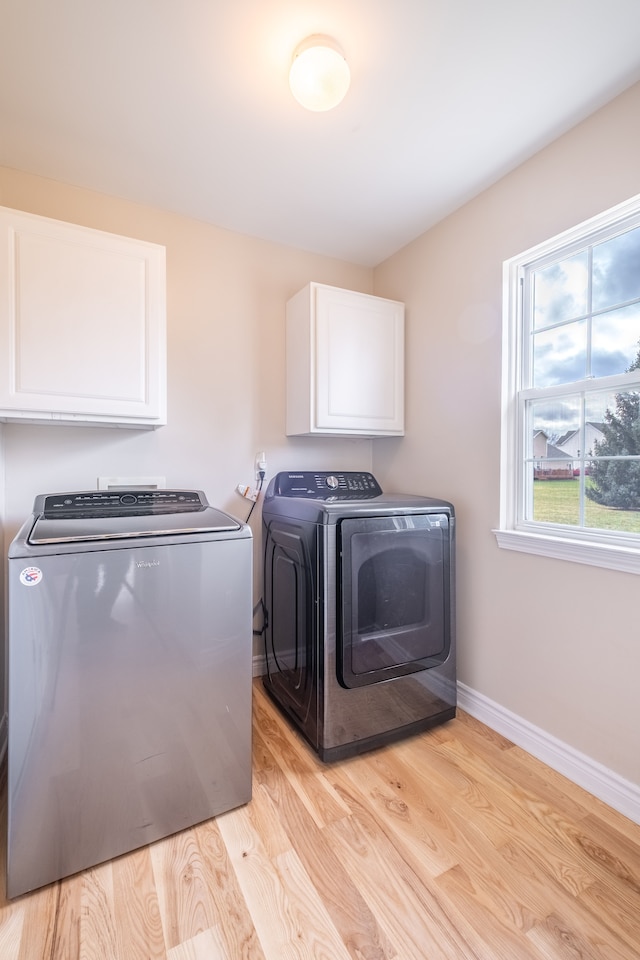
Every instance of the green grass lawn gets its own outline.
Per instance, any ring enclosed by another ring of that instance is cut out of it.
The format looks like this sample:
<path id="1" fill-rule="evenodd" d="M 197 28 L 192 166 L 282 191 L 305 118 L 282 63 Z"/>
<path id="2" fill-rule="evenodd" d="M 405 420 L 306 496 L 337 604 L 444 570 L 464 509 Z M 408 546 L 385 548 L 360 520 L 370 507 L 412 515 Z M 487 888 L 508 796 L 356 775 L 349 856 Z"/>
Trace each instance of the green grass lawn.
<path id="1" fill-rule="evenodd" d="M 580 488 L 580 480 L 534 480 L 534 521 L 547 522 L 577 526 L 580 522 L 579 504 Z M 625 511 L 599 505 L 585 497 L 585 527 L 634 533 L 640 533 L 640 511 Z"/>

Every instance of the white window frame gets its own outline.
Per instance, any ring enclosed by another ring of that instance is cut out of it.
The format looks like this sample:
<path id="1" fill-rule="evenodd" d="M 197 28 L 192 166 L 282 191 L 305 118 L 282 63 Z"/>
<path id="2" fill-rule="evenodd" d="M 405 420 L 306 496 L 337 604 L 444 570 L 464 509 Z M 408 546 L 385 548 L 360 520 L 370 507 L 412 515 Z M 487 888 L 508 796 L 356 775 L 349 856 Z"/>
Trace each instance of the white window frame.
<path id="1" fill-rule="evenodd" d="M 510 259 L 503 264 L 503 332 L 500 497 L 500 527 L 494 531 L 499 547 L 539 555 L 640 574 L 640 536 L 626 535 L 623 539 L 604 530 L 589 530 L 524 520 L 525 481 L 523 447 L 525 442 L 524 401 L 537 395 L 535 389 L 523 389 L 524 363 L 523 277 L 526 270 L 539 262 L 572 252 L 596 241 L 599 234 L 607 234 L 611 231 L 621 232 L 640 225 L 640 194 L 629 200 L 557 236 Z M 597 379 L 598 388 L 624 389 L 632 384 L 637 388 L 638 371 L 632 373 Z M 595 388 L 593 379 L 569 384 L 557 390 L 572 395 Z"/>

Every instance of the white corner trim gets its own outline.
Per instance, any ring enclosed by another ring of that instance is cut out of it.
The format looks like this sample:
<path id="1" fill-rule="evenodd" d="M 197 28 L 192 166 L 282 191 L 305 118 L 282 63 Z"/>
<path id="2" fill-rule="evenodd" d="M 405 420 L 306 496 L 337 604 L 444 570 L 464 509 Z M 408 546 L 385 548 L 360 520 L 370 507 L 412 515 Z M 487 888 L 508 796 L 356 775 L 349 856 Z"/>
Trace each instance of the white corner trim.
<path id="1" fill-rule="evenodd" d="M 640 786 L 628 781 L 591 758 L 509 711 L 497 703 L 459 682 L 457 686 L 459 707 L 508 739 L 636 823 L 640 824 Z"/>

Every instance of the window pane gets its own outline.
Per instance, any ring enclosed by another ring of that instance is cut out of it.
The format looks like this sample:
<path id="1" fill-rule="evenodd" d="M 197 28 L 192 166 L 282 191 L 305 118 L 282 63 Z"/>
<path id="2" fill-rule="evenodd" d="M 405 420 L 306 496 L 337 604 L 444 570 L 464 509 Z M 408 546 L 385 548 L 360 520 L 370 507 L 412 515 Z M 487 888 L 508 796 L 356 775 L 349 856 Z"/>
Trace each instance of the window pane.
<path id="1" fill-rule="evenodd" d="M 597 435 L 594 439 L 600 440 L 604 439 L 603 429 L 605 417 L 608 410 L 615 410 L 616 400 L 616 394 L 609 391 L 595 391 L 586 397 L 585 410 L 585 418 L 587 422 L 597 425 L 602 435 Z M 587 452 L 591 454 L 595 453 L 595 447 L 591 447 L 587 446 Z"/>
<path id="2" fill-rule="evenodd" d="M 640 458 L 626 460 L 594 461 L 588 466 L 585 493 L 585 526 L 595 528 L 640 534 Z"/>
<path id="3" fill-rule="evenodd" d="M 573 435 L 579 433 L 580 425 L 580 398 L 576 396 L 550 400 L 530 401 L 529 412 L 532 435 L 531 455 L 535 458 L 562 457 L 574 457 L 578 455 L 575 450 L 566 451 L 565 445 Z"/>
<path id="4" fill-rule="evenodd" d="M 587 311 L 588 281 L 588 255 L 586 250 L 569 258 L 550 265 L 534 273 L 533 287 L 534 291 L 534 305 L 533 326 L 538 329 L 585 315 Z"/>
<path id="5" fill-rule="evenodd" d="M 628 370 L 637 358 L 640 335 L 640 304 L 635 304 L 592 318 L 592 338 L 591 375 L 599 377 L 622 373 Z"/>
<path id="6" fill-rule="evenodd" d="M 586 421 L 599 428 L 601 435 L 594 436 L 593 453 L 596 458 L 603 457 L 640 456 L 640 390 L 631 390 L 617 393 L 599 392 L 587 397 L 585 411 Z"/>
<path id="7" fill-rule="evenodd" d="M 593 247 L 593 309 L 598 310 L 640 297 L 640 228 L 637 228 Z"/>
<path id="8" fill-rule="evenodd" d="M 533 511 L 532 519 L 538 522 L 578 526 L 580 522 L 580 479 L 573 477 L 572 463 L 568 463 L 565 477 L 550 477 L 546 479 L 539 478 L 534 480 Z"/>
<path id="9" fill-rule="evenodd" d="M 627 530 L 631 517 L 622 518 L 622 514 L 632 512 L 640 519 L 640 391 L 629 391 L 613 394 L 602 394 L 588 402 L 588 415 L 593 414 L 593 426 L 599 428 L 600 434 L 594 440 L 592 452 L 595 456 L 589 464 L 589 475 L 586 487 L 585 522 L 588 526 L 594 526 L 614 530 Z M 596 419 L 601 410 L 601 422 L 597 423 Z"/>
<path id="10" fill-rule="evenodd" d="M 586 321 L 582 320 L 533 335 L 533 387 L 544 387 L 567 383 L 582 379 L 587 375 Z"/>
<path id="11" fill-rule="evenodd" d="M 528 487 L 530 491 L 525 509 L 525 519 L 541 522 L 577 525 L 580 520 L 579 491 L 573 477 L 579 475 L 579 461 L 573 460 L 580 445 L 580 397 L 572 397 L 551 401 L 530 401 L 528 405 L 529 438 Z"/>

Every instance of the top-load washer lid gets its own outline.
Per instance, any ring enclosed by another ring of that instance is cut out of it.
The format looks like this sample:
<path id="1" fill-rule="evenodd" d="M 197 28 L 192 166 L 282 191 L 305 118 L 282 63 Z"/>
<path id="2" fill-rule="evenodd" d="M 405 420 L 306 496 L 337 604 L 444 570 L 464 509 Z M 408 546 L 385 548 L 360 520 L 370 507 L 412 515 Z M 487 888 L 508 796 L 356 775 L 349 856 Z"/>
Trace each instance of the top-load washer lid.
<path id="1" fill-rule="evenodd" d="M 203 492 L 191 490 L 126 489 L 128 490 L 84 491 L 37 496 L 34 503 L 34 522 L 26 541 L 35 545 L 149 536 L 163 536 L 175 534 L 235 531 L 241 528 L 241 523 L 229 515 L 210 506 Z"/>

